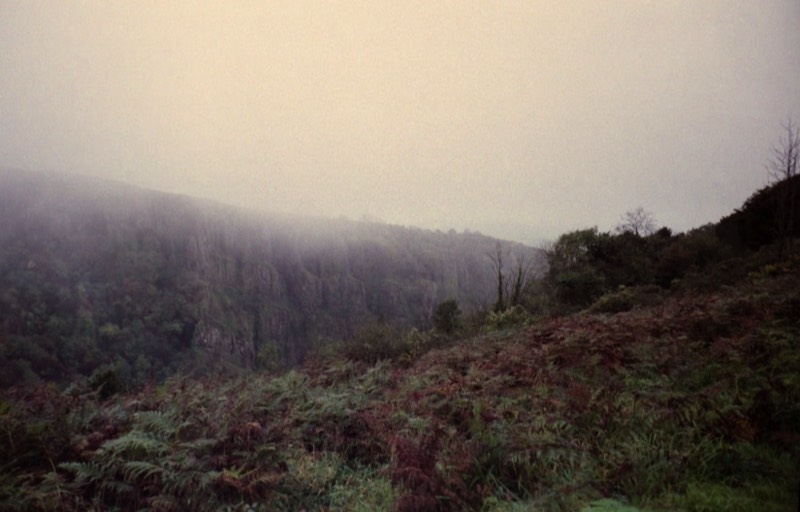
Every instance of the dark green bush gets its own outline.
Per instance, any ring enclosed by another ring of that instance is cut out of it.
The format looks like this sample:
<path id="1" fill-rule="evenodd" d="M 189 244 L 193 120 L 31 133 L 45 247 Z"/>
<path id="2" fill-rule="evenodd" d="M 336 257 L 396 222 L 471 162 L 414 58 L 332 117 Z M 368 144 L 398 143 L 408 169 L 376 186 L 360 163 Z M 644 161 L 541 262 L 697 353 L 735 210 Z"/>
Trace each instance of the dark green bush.
<path id="1" fill-rule="evenodd" d="M 123 385 L 117 369 L 112 366 L 105 366 L 99 368 L 91 375 L 87 381 L 88 388 L 97 392 L 100 399 L 107 399 L 123 390 Z"/>
<path id="2" fill-rule="evenodd" d="M 442 302 L 438 305 L 433 316 L 433 322 L 436 330 L 445 334 L 452 334 L 460 328 L 461 322 L 461 311 L 459 308 L 458 301 L 454 299 L 450 299 Z"/>
<path id="3" fill-rule="evenodd" d="M 352 339 L 344 343 L 343 352 L 347 358 L 358 361 L 371 362 L 387 359 L 394 359 L 403 353 L 408 347 L 405 338 L 392 326 L 383 322 L 375 322 L 361 328 Z"/>

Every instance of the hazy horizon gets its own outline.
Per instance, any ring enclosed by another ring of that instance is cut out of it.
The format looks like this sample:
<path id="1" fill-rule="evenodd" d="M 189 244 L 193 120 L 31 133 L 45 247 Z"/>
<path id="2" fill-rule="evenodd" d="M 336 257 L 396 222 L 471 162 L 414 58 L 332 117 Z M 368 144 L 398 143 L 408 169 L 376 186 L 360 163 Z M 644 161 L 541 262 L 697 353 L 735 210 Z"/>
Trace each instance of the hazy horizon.
<path id="1" fill-rule="evenodd" d="M 765 166 L 788 118 L 800 119 L 800 1 L 786 0 L 737 2 L 713 1 L 580 1 L 567 6 L 543 2 L 224 2 L 3 2 L 0 6 L 0 168 L 88 175 L 263 210 L 318 216 L 379 219 L 387 223 L 441 230 L 470 230 L 529 243 L 588 226 L 612 230 L 624 212 L 642 205 L 659 223 L 681 231 L 719 220 L 767 182 Z"/>

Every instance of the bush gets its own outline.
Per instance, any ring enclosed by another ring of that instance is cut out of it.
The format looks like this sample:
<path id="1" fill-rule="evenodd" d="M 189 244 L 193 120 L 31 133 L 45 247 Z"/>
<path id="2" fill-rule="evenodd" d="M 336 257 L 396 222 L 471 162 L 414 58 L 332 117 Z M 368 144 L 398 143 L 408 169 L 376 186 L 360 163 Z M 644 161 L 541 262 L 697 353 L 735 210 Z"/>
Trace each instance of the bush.
<path id="1" fill-rule="evenodd" d="M 590 304 L 598 297 L 602 294 L 605 288 L 605 279 L 603 275 L 593 268 L 589 267 L 568 270 L 557 275 L 554 277 L 555 290 L 557 299 L 563 304 L 579 308 L 579 309 Z"/>
<path id="2" fill-rule="evenodd" d="M 663 253 L 656 264 L 655 273 L 655 282 L 665 288 L 671 287 L 674 280 L 680 279 L 691 273 L 704 273 L 707 268 L 713 266 L 717 263 L 732 256 L 729 248 L 706 227 L 702 227 L 674 238 L 672 242 Z"/>
<path id="3" fill-rule="evenodd" d="M 97 369 L 89 378 L 87 382 L 88 387 L 92 390 L 98 392 L 98 396 L 103 400 L 109 398 L 123 390 L 123 385 L 116 367 L 108 365 Z"/>
<path id="4" fill-rule="evenodd" d="M 660 295 L 660 288 L 651 284 L 650 286 L 630 287 L 622 287 L 618 290 L 614 292 L 605 294 L 592 304 L 589 309 L 592 313 L 607 313 L 611 314 L 628 311 L 636 307 L 656 305 L 659 301 Z"/>
<path id="5" fill-rule="evenodd" d="M 460 328 L 461 324 L 461 311 L 459 308 L 457 300 L 453 299 L 449 299 L 440 303 L 437 307 L 433 317 L 433 322 L 436 330 L 446 334 L 452 334 Z"/>
<path id="6" fill-rule="evenodd" d="M 485 327 L 491 330 L 500 330 L 529 323 L 532 319 L 531 315 L 521 306 L 517 305 L 500 312 L 489 312 L 486 318 L 486 322 Z"/>
<path id="7" fill-rule="evenodd" d="M 385 359 L 393 359 L 403 353 L 407 347 L 406 340 L 391 326 L 382 322 L 375 322 L 360 329 L 352 340 L 345 342 L 343 349 L 345 356 L 351 360 L 362 361 L 370 363 Z"/>
<path id="8" fill-rule="evenodd" d="M 606 313 L 613 314 L 631 310 L 635 305 L 632 294 L 626 287 L 618 291 L 606 294 L 602 296 L 590 306 L 589 311 L 596 313 Z"/>

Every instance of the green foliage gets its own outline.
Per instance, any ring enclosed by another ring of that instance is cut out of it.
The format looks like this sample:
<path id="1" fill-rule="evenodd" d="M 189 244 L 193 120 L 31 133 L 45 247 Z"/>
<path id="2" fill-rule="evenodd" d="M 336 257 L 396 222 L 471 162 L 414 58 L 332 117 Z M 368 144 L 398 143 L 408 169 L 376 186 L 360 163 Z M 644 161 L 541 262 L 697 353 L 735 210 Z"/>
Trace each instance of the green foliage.
<path id="1" fill-rule="evenodd" d="M 365 469 L 361 469 L 352 471 L 345 469 L 343 474 L 333 485 L 330 491 L 330 510 L 344 510 L 356 512 L 369 512 L 381 510 L 391 510 L 393 504 L 397 498 L 397 494 L 390 481 L 380 475 L 380 471 Z"/>
<path id="2" fill-rule="evenodd" d="M 457 300 L 453 299 L 449 299 L 438 304 L 433 316 L 434 327 L 439 331 L 445 334 L 453 334 L 461 326 L 461 312 Z"/>
<path id="3" fill-rule="evenodd" d="M 87 386 L 92 390 L 97 392 L 101 399 L 106 399 L 122 391 L 123 385 L 119 375 L 119 371 L 114 366 L 105 366 L 97 369 L 93 373 L 87 380 Z"/>
<path id="4" fill-rule="evenodd" d="M 531 315 L 522 306 L 518 305 L 499 312 L 492 311 L 487 314 L 484 323 L 484 329 L 490 331 L 507 329 L 511 327 L 516 327 L 524 325 L 532 321 Z"/>
<path id="5" fill-rule="evenodd" d="M 799 309 L 800 261 L 756 261 L 746 264 L 750 274 L 721 293 L 683 293 L 661 298 L 654 307 L 640 306 L 611 316 L 584 314 L 541 320 L 521 328 L 489 329 L 473 338 L 441 342 L 442 337 L 416 331 L 404 336 L 379 323 L 361 341 L 378 344 L 363 357 L 317 357 L 294 371 L 234 378 L 211 377 L 177 378 L 105 400 L 79 384 L 63 392 L 51 386 L 5 391 L 0 402 L 0 507 L 4 510 L 321 510 L 651 511 L 795 510 L 800 463 L 800 382 Z M 645 296 L 655 291 L 654 285 L 621 290 Z M 403 350 L 379 346 L 390 338 Z"/>
<path id="6" fill-rule="evenodd" d="M 616 500 L 610 499 L 603 499 L 592 502 L 581 510 L 581 512 L 641 512 L 638 508 L 626 505 Z"/>
<path id="7" fill-rule="evenodd" d="M 399 329 L 382 322 L 373 322 L 360 329 L 352 339 L 339 344 L 329 344 L 320 348 L 317 352 L 316 357 L 324 361 L 332 361 L 341 356 L 353 361 L 373 363 L 385 360 L 392 360 L 403 365 L 409 365 L 430 350 L 443 347 L 452 341 L 452 337 L 446 336 L 438 331 L 423 332 L 413 328 L 403 334 Z"/>
<path id="8" fill-rule="evenodd" d="M 345 343 L 344 350 L 345 356 L 356 361 L 374 362 L 384 359 L 392 359 L 397 357 L 405 351 L 407 346 L 402 336 L 397 329 L 384 322 L 373 322 L 361 328 L 353 338 Z"/>
<path id="9" fill-rule="evenodd" d="M 636 307 L 647 307 L 657 305 L 660 301 L 661 290 L 657 286 L 649 285 L 651 286 L 623 287 L 616 291 L 605 294 L 597 300 L 590 306 L 589 311 L 599 313 L 618 313 L 628 311 Z"/>
<path id="10" fill-rule="evenodd" d="M 599 236 L 597 228 L 591 228 L 572 232 L 561 235 L 548 254 L 548 263 L 551 268 L 558 272 L 581 266 L 589 261 L 589 253 L 591 248 L 596 242 Z"/>
<path id="11" fill-rule="evenodd" d="M 710 291 L 729 285 L 744 277 L 741 263 L 728 245 L 717 237 L 711 225 L 674 236 L 668 228 L 663 228 L 647 236 L 640 236 L 627 231 L 616 234 L 599 233 L 596 228 L 572 232 L 561 236 L 548 253 L 549 271 L 543 281 L 530 289 L 532 295 L 527 300 L 530 309 L 548 315 L 570 313 L 592 306 L 594 311 L 603 312 L 627 311 L 634 307 L 651 305 L 651 293 L 639 294 L 628 290 L 648 290 L 650 285 L 657 285 L 664 289 Z"/>
<path id="12" fill-rule="evenodd" d="M 271 342 L 265 342 L 258 350 L 256 358 L 256 365 L 259 369 L 271 371 L 275 371 L 281 368 L 281 359 L 277 345 Z"/>
<path id="13" fill-rule="evenodd" d="M 763 246 L 777 242 L 780 234 L 778 219 L 781 214 L 781 204 L 784 197 L 797 197 L 800 186 L 800 175 L 763 188 L 758 190 L 751 195 L 740 209 L 721 219 L 715 229 L 717 236 L 738 250 L 756 250 Z M 790 237 L 800 237 L 800 208 L 795 207 L 791 213 L 793 217 L 791 221 L 792 230 L 784 234 Z"/>
<path id="14" fill-rule="evenodd" d="M 674 281 L 682 278 L 691 272 L 704 272 L 722 260 L 730 258 L 732 254 L 730 249 L 713 233 L 711 225 L 691 231 L 673 238 L 670 244 L 665 247 L 656 263 L 655 270 L 655 280 L 657 284 L 665 288 L 670 287 Z M 717 282 L 723 283 L 727 280 L 718 280 Z M 725 277 L 716 274 L 715 278 Z"/>
<path id="15" fill-rule="evenodd" d="M 670 506 L 691 512 L 749 512 L 757 510 L 767 512 L 779 512 L 793 510 L 797 505 L 797 489 L 795 485 L 783 482 L 777 483 L 766 482 L 750 483 L 743 487 L 735 487 L 717 483 L 705 482 L 691 482 L 687 487 L 685 494 L 673 496 L 666 499 Z"/>
<path id="16" fill-rule="evenodd" d="M 603 293 L 606 288 L 605 280 L 602 274 L 592 268 L 589 267 L 585 268 L 575 268 L 563 271 L 554 276 L 552 280 L 556 291 L 556 299 L 563 304 L 573 307 L 581 308 L 590 304 Z"/>
<path id="17" fill-rule="evenodd" d="M 592 228 L 561 235 L 548 254 L 549 269 L 547 279 L 551 286 L 554 300 L 570 309 L 585 307 L 602 294 L 606 286 L 605 278 L 593 261 L 593 248 L 597 246 L 601 238 L 596 228 Z"/>

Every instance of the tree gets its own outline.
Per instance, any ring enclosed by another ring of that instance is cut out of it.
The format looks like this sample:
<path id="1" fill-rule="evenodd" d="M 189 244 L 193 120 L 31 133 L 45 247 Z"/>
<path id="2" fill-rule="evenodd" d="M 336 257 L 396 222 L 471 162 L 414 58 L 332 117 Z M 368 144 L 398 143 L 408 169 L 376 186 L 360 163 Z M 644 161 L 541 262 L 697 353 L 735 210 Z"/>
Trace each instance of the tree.
<path id="1" fill-rule="evenodd" d="M 460 324 L 460 318 L 461 312 L 457 300 L 453 299 L 449 299 L 440 303 L 436 309 L 433 318 L 434 325 L 437 330 L 447 334 L 451 334 L 459 328 Z"/>
<path id="2" fill-rule="evenodd" d="M 656 226 L 652 213 L 645 210 L 641 207 L 638 207 L 634 210 L 627 211 L 623 216 L 621 224 L 617 225 L 617 231 L 621 233 L 631 233 L 638 237 L 641 236 L 648 236 L 655 232 Z"/>
<path id="3" fill-rule="evenodd" d="M 791 250 L 796 212 L 797 194 L 797 186 L 790 186 L 787 182 L 797 175 L 797 168 L 798 152 L 800 152 L 800 128 L 790 119 L 783 125 L 784 133 L 777 146 L 772 147 L 772 156 L 767 167 L 768 172 L 777 190 L 777 196 L 774 214 L 775 224 L 774 228 L 778 244 L 779 257 L 783 256 L 786 252 Z M 783 182 L 784 186 L 780 186 Z"/>
<path id="4" fill-rule="evenodd" d="M 611 290 L 621 285 L 628 286 L 646 283 L 649 279 L 648 268 L 652 250 L 653 236 L 645 237 L 638 236 L 632 231 L 623 231 L 615 235 L 608 233 L 599 233 L 588 249 L 587 259 L 590 263 L 604 278 L 606 286 Z"/>
<path id="5" fill-rule="evenodd" d="M 605 291 L 605 278 L 595 265 L 593 254 L 601 236 L 595 228 L 591 228 L 572 232 L 561 235 L 547 255 L 549 267 L 547 281 L 552 284 L 554 295 L 558 302 L 571 308 L 587 306 Z"/>
<path id="6" fill-rule="evenodd" d="M 549 267 L 552 272 L 559 272 L 583 265 L 588 262 L 588 255 L 590 250 L 597 242 L 599 235 L 596 227 L 562 234 L 546 253 Z"/>
<path id="7" fill-rule="evenodd" d="M 506 294 L 509 300 L 509 305 L 513 307 L 522 303 L 523 294 L 528 287 L 532 272 L 532 267 L 531 263 L 527 261 L 524 255 L 517 258 L 516 266 L 511 276 L 511 292 Z"/>
<path id="8" fill-rule="evenodd" d="M 506 306 L 505 297 L 505 291 L 504 259 L 508 256 L 508 251 L 504 249 L 500 241 L 497 240 L 494 253 L 489 253 L 489 254 L 497 281 L 497 300 L 493 309 L 497 312 L 504 311 Z"/>

